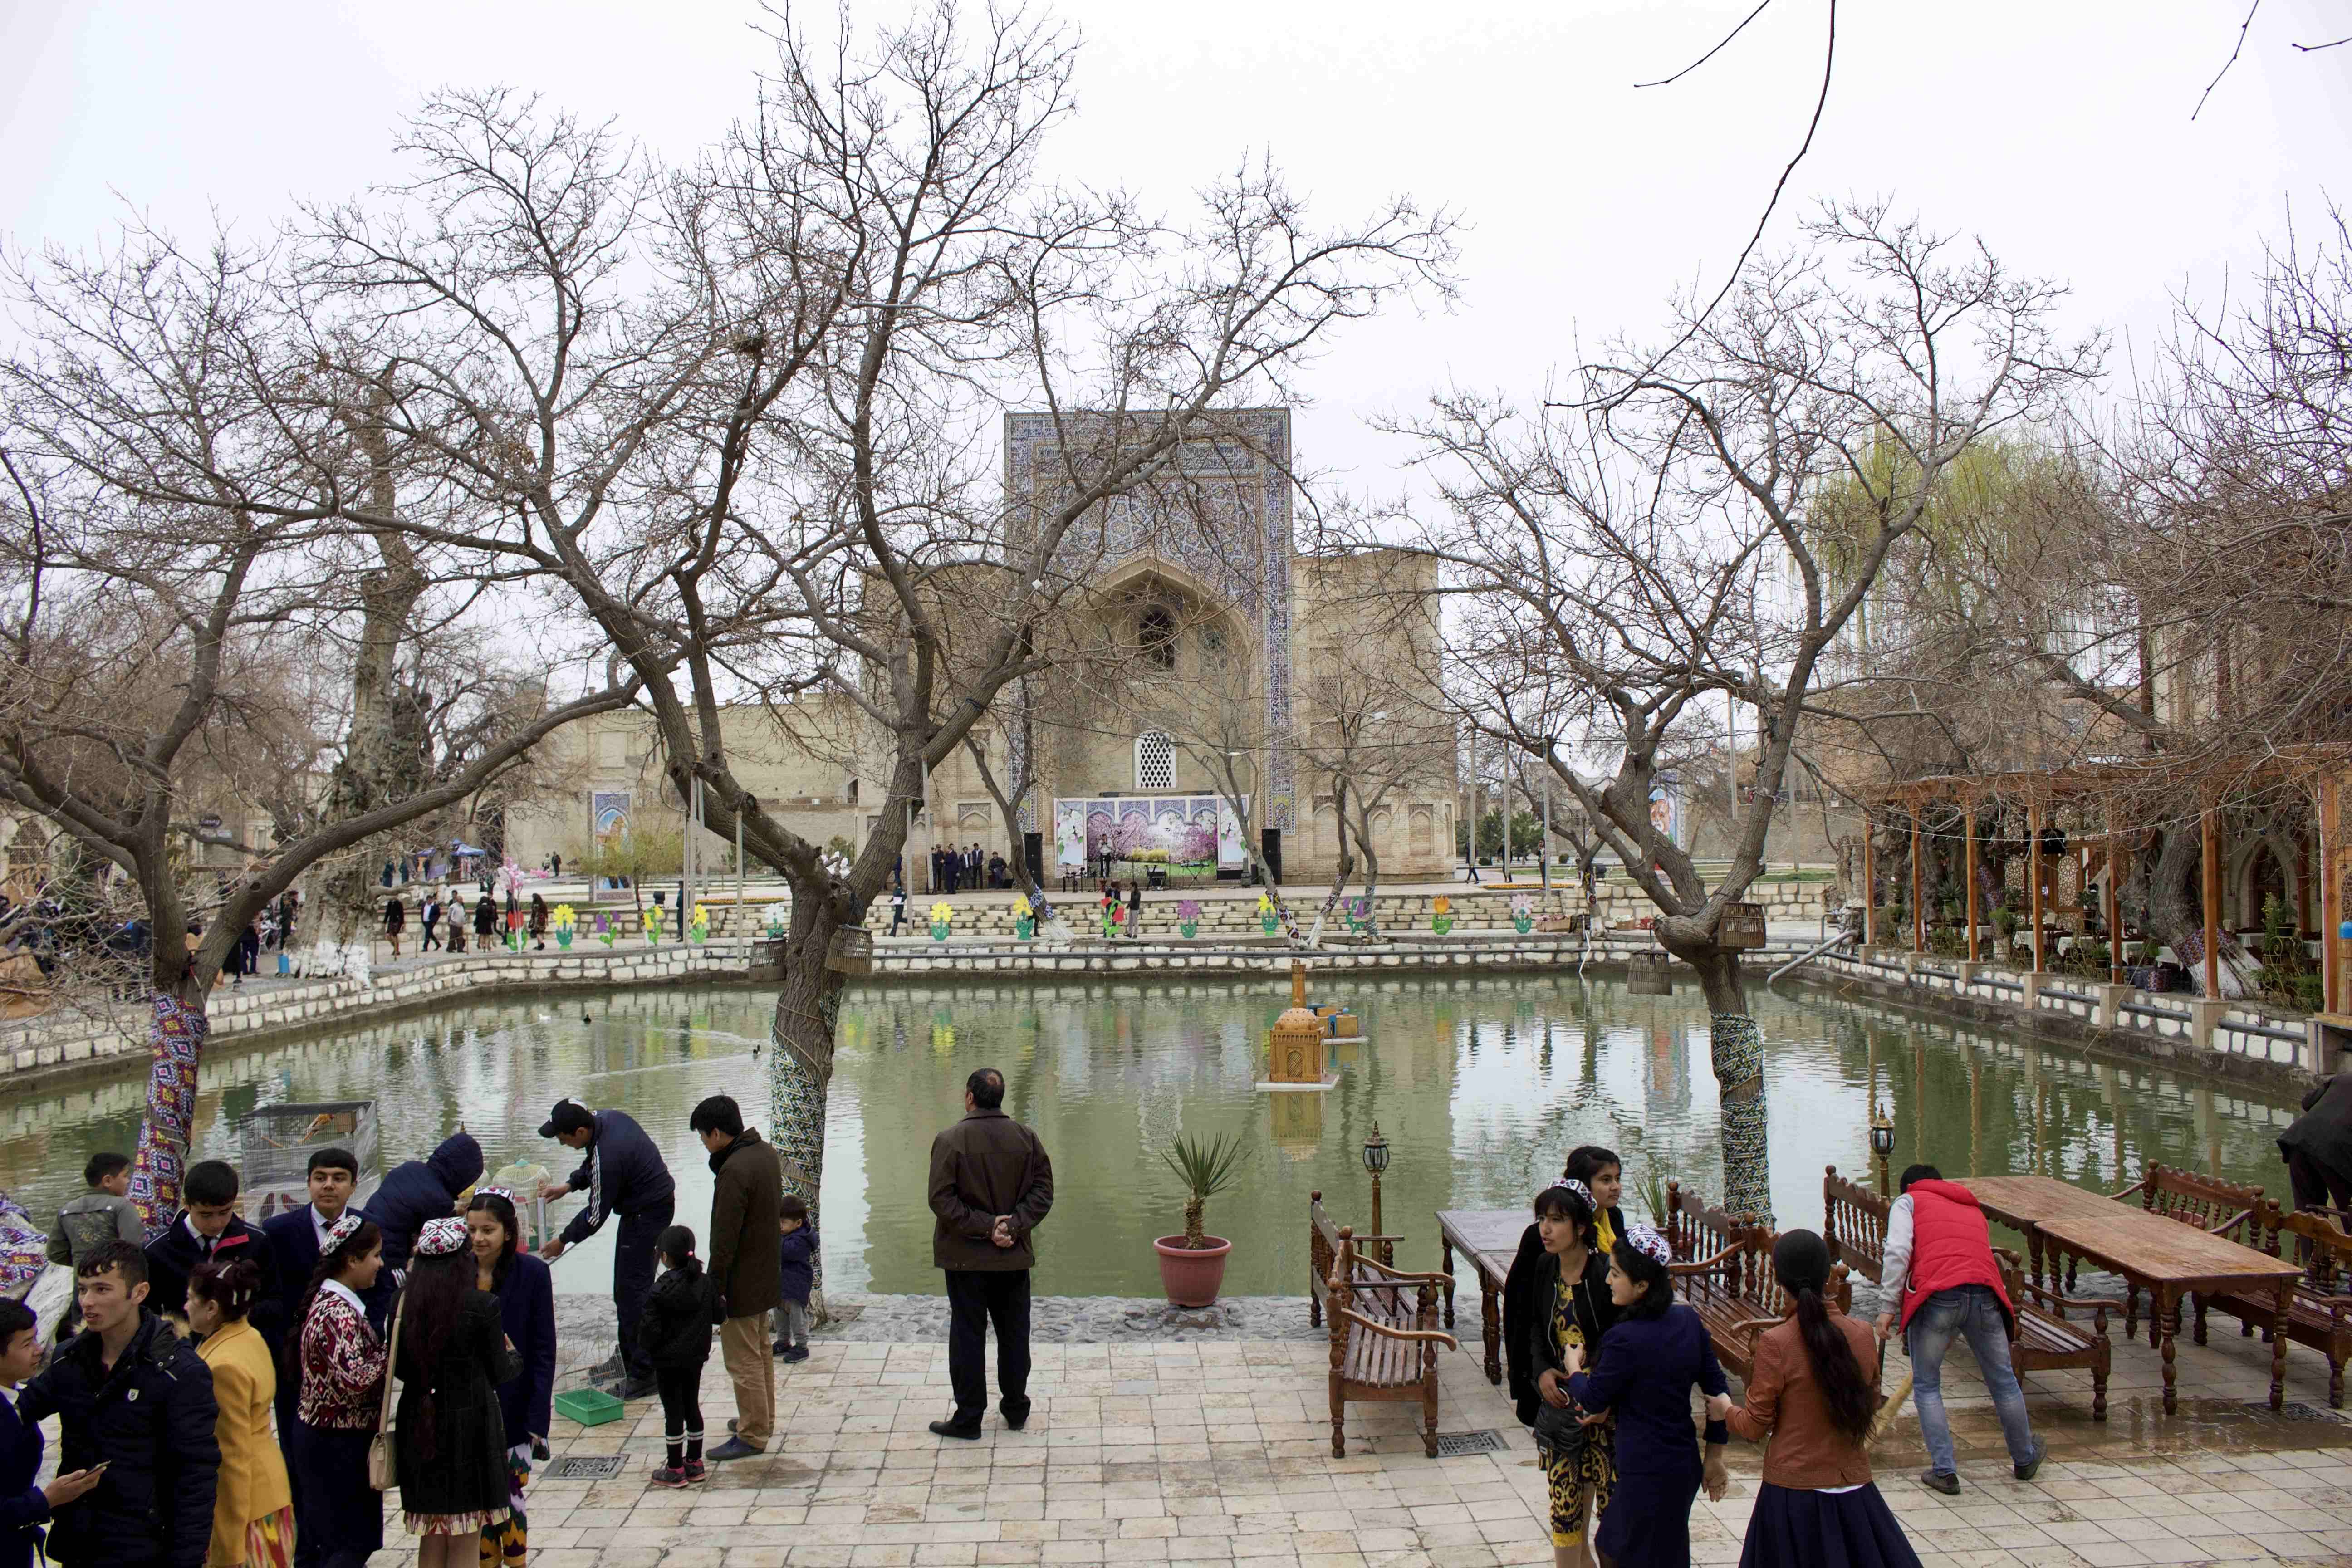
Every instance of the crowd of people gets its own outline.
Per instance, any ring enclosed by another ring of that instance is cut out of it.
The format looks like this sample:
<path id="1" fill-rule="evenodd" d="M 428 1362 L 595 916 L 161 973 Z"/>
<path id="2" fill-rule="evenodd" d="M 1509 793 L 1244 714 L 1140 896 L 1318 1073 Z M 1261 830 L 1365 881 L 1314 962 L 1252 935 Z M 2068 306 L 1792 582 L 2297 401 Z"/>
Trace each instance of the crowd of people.
<path id="1" fill-rule="evenodd" d="M 477 950 L 487 951 L 507 931 L 521 931 L 538 950 L 543 950 L 552 913 L 542 894 L 534 890 L 526 903 L 511 892 L 506 896 L 502 910 L 499 898 L 487 888 L 479 889 L 470 908 L 462 890 L 451 885 L 427 889 L 417 900 L 418 954 L 437 950 L 454 953 L 467 952 L 468 932 Z M 402 956 L 402 943 L 409 924 L 408 902 L 397 890 L 386 898 L 383 917 L 383 934 L 395 961 Z"/>
<path id="2" fill-rule="evenodd" d="M 676 1488 L 706 1479 L 707 1465 L 762 1452 L 774 1436 L 774 1363 L 804 1361 L 816 1240 L 805 1203 L 783 1193 L 781 1162 L 727 1096 L 698 1104 L 691 1121 L 719 1174 L 706 1265 L 691 1228 L 673 1223 L 674 1182 L 653 1141 L 625 1113 L 560 1100 L 541 1131 L 585 1155 L 580 1169 L 540 1195 L 585 1193 L 586 1206 L 535 1255 L 520 1217 L 528 1194 L 484 1184 L 480 1144 L 461 1129 L 423 1158 L 395 1165 L 363 1205 L 354 1202 L 362 1171 L 351 1151 L 321 1147 L 309 1157 L 307 1201 L 254 1226 L 241 1215 L 240 1173 L 227 1162 L 199 1161 L 184 1172 L 182 1209 L 151 1237 L 127 1194 L 132 1162 L 109 1151 L 86 1163 L 84 1193 L 60 1206 L 48 1255 L 74 1270 L 74 1300 L 46 1352 L 33 1310 L 1 1300 L 0 1566 L 27 1568 L 38 1552 L 58 1564 L 140 1568 L 357 1568 L 383 1545 L 387 1491 L 425 1568 L 521 1567 L 530 1549 L 524 1488 L 548 1449 L 558 1356 L 551 1261 L 617 1217 L 614 1284 L 620 1349 L 592 1373 L 625 1399 L 660 1397 L 668 1445 L 653 1483 Z M 741 1412 L 728 1440 L 705 1455 L 698 1385 L 716 1336 Z M 43 1484 L 43 1420 L 57 1417 L 61 1436 L 55 1475 Z"/>
<path id="3" fill-rule="evenodd" d="M 517 1192 L 482 1184 L 483 1152 L 464 1130 L 390 1172 L 362 1208 L 353 1155 L 323 1148 L 310 1157 L 308 1202 L 254 1227 L 239 1215 L 239 1173 L 218 1160 L 188 1167 L 181 1212 L 150 1238 L 126 1195 L 131 1162 L 106 1152 L 87 1163 L 87 1192 L 60 1207 L 49 1256 L 75 1270 L 75 1304 L 44 1367 L 32 1311 L 0 1300 L 0 1568 L 52 1561 L 118 1568 L 356 1568 L 383 1545 L 387 1489 L 425 1568 L 522 1563 L 530 1548 L 525 1485 L 547 1449 L 557 1357 L 551 1262 L 616 1218 L 613 1285 L 619 1348 L 591 1373 L 625 1399 L 658 1398 L 665 1438 L 653 1485 L 685 1489 L 777 1440 L 775 1363 L 804 1361 L 817 1239 L 777 1152 L 723 1094 L 702 1100 L 688 1119 L 716 1178 L 706 1246 L 675 1216 L 675 1181 L 651 1137 L 625 1112 L 560 1100 L 539 1131 L 584 1157 L 540 1197 L 585 1193 L 588 1203 L 536 1256 L 527 1247 Z M 1985 1216 L 1967 1189 L 1924 1164 L 1906 1170 L 1886 1226 L 1884 1312 L 1873 1325 L 1839 1310 L 1828 1243 L 1810 1230 L 1782 1232 L 1770 1260 L 1790 1313 L 1758 1336 L 1744 1403 L 1734 1403 L 1704 1322 L 1673 1290 L 1667 1238 L 1623 1217 L 1619 1155 L 1586 1145 L 1539 1194 L 1505 1286 L 1502 1326 L 1517 1417 L 1533 1431 L 1560 1568 L 1685 1568 L 1697 1495 L 1725 1496 L 1728 1442 L 1769 1444 L 1741 1560 L 1744 1568 L 1916 1568 L 1919 1561 L 1876 1485 L 1868 1456 L 1885 1339 L 1905 1335 L 1928 1465 L 1920 1484 L 1948 1496 L 1961 1489 L 1939 1381 L 1943 1358 L 1963 1338 L 1979 1361 L 2021 1481 L 2043 1462 L 2008 1353 L 2008 1302 Z M 1029 1420 L 1030 1270 L 1055 1192 L 1051 1163 L 1035 1131 L 1005 1113 L 1003 1074 L 982 1068 L 966 1079 L 962 1117 L 933 1141 L 928 1195 L 949 1306 L 950 1415 L 929 1429 L 943 1439 L 977 1439 L 989 1410 L 984 1341 L 995 1332 L 998 1415 L 1014 1431 Z M 716 1343 L 738 1411 L 724 1441 L 708 1447 L 699 1390 Z M 58 1473 L 37 1486 L 49 1415 L 61 1420 Z"/>
<path id="4" fill-rule="evenodd" d="M 1673 1297 L 1670 1245 L 1654 1228 L 1623 1220 L 1620 1156 L 1604 1147 L 1584 1146 L 1571 1152 L 1561 1176 L 1539 1194 L 1505 1286 L 1503 1331 L 1517 1418 L 1532 1428 L 1546 1481 L 1555 1562 L 1560 1567 L 1684 1568 L 1691 1562 L 1689 1521 L 1700 1489 L 1719 1500 L 1728 1483 L 1723 1455 L 1730 1438 L 1769 1446 L 1740 1561 L 1744 1568 L 1916 1568 L 1919 1561 L 1874 1481 L 1866 1448 L 1880 1400 L 1881 1346 L 1897 1328 L 1905 1334 L 1929 1464 L 1919 1483 L 1947 1496 L 1960 1491 L 1940 1385 L 1941 1363 L 1957 1338 L 1967 1337 L 2000 1416 L 2016 1479 L 2032 1479 L 2047 1450 L 2033 1436 L 2008 1350 L 2008 1302 L 1984 1215 L 1967 1189 L 1924 1164 L 1905 1171 L 1889 1221 L 1882 1283 L 1888 1307 L 1874 1325 L 1844 1314 L 1831 1293 L 1833 1258 L 1822 1237 L 1802 1229 L 1780 1234 L 1771 1264 L 1792 1312 L 1758 1336 L 1744 1403 L 1735 1404 L 1698 1313 Z M 1693 1429 L 1693 1391 L 1705 1400 L 1705 1430 Z"/>

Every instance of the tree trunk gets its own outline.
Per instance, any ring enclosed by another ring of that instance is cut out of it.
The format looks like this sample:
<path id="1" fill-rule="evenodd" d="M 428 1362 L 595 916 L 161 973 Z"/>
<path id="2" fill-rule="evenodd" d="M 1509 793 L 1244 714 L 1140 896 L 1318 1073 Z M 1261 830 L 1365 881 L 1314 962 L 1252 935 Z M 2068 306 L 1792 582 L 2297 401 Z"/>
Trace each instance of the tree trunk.
<path id="1" fill-rule="evenodd" d="M 1769 1226 L 1773 1219 L 1768 1155 L 1768 1131 L 1760 1033 L 1747 1009 L 1738 952 L 1711 944 L 1676 952 L 1696 969 L 1710 1012 L 1710 1059 L 1721 1105 L 1721 1137 L 1725 1179 L 1724 1209 L 1731 1215 L 1751 1216 Z"/>
<path id="2" fill-rule="evenodd" d="M 177 990 L 152 989 L 150 1034 L 151 1067 L 145 1111 L 129 1192 L 151 1238 L 166 1227 L 179 1209 L 194 1111 L 199 1062 L 209 1027 L 205 991 L 184 972 Z"/>
<path id="3" fill-rule="evenodd" d="M 776 1000 L 770 1065 L 772 1136 L 783 1171 L 782 1191 L 803 1198 L 818 1235 L 829 1086 L 833 1075 L 835 1025 L 846 977 L 824 963 L 833 935 L 844 922 L 824 900 L 795 898 L 793 928 L 786 941 L 783 980 Z M 822 1257 L 812 1258 L 815 1272 L 811 1308 L 817 1321 L 824 1321 Z"/>
<path id="4" fill-rule="evenodd" d="M 2160 829 L 2160 846 L 2151 865 L 2144 857 L 2136 874 L 2145 879 L 2143 925 L 2149 936 L 2159 944 L 2170 946 L 2189 973 L 2191 986 L 2203 992 L 2203 914 L 2201 892 L 2201 837 L 2195 826 Z M 2253 966 L 2232 934 L 2220 931 L 2217 971 L 2223 997 L 2249 995 L 2256 989 L 2252 972 Z"/>

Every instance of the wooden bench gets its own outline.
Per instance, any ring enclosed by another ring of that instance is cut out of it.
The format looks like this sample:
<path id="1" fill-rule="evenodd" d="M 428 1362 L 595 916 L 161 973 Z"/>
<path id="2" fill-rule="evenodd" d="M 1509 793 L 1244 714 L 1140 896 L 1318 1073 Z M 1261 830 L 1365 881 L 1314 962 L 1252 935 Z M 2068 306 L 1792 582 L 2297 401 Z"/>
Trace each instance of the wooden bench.
<path id="1" fill-rule="evenodd" d="M 1346 1402 L 1421 1402 L 1423 1408 L 1423 1443 L 1427 1458 L 1437 1455 L 1438 1346 L 1459 1349 L 1456 1339 L 1438 1327 L 1438 1292 L 1453 1283 L 1444 1273 L 1407 1273 L 1356 1254 L 1352 1227 L 1341 1226 L 1327 1286 L 1330 1331 L 1330 1403 L 1333 1457 L 1345 1458 L 1343 1412 Z"/>
<path id="2" fill-rule="evenodd" d="M 2223 1182 L 2199 1173 L 2151 1163 L 2140 1181 L 2113 1195 L 2120 1202 L 2138 1194 L 2146 1210 L 2213 1235 L 2253 1246 L 2255 1240 L 2246 1228 L 2264 1203 L 2263 1188 Z M 2125 1303 L 2125 1331 L 2127 1340 L 2136 1336 L 2138 1290 L 2126 1282 Z M 2206 1304 L 2200 1298 L 2194 1302 L 2197 1323 L 2196 1342 L 2203 1343 Z M 2074 1287 L 2076 1259 L 2064 1259 L 2067 1289 Z M 2150 1346 L 2158 1342 L 2158 1330 L 2151 1318 Z"/>
<path id="3" fill-rule="evenodd" d="M 1337 1258 L 1341 1230 L 1331 1220 L 1323 1205 L 1320 1191 L 1310 1193 L 1310 1326 L 1322 1327 L 1327 1306 L 1328 1284 Z M 1394 1264 L 1393 1245 L 1402 1237 L 1367 1235 L 1355 1239 L 1368 1259 L 1375 1256 L 1381 1263 Z"/>
<path id="4" fill-rule="evenodd" d="M 2027 1280 L 2021 1259 L 2009 1249 L 1994 1248 L 2011 1305 L 2011 1350 L 2013 1369 L 2021 1373 L 2051 1370 L 2089 1370 L 2094 1383 L 2093 1419 L 2106 1420 L 2107 1388 L 2114 1349 L 2106 1331 L 2106 1313 L 2116 1306 L 2109 1300 L 2073 1299 Z M 1842 1177 L 1830 1165 L 1824 1178 L 1825 1227 L 1834 1258 L 1875 1284 L 1883 1282 L 1885 1231 L 1891 1199 Z M 2066 1316 L 2069 1310 L 2091 1312 L 2089 1327 Z"/>
<path id="5" fill-rule="evenodd" d="M 2256 1214 L 2255 1226 L 2263 1251 L 2303 1266 L 2304 1277 L 2297 1281 L 2284 1327 L 2289 1341 L 2318 1350 L 2328 1360 L 2330 1406 L 2343 1408 L 2344 1367 L 2352 1355 L 2352 1295 L 2345 1292 L 2352 1281 L 2352 1239 L 2331 1219 L 2317 1213 L 2284 1211 L 2265 1201 Z M 2275 1306 L 2271 1299 L 2221 1294 L 2197 1300 L 2196 1342 L 2205 1343 L 2205 1313 L 2208 1306 L 2241 1319 L 2242 1334 L 2251 1335 L 2259 1323 L 2268 1340 Z"/>
<path id="6" fill-rule="evenodd" d="M 1779 1233 L 1710 1206 L 1670 1181 L 1667 1193 L 1668 1241 L 1676 1260 L 1668 1266 L 1669 1276 L 1707 1328 L 1719 1363 L 1746 1380 L 1752 1374 L 1756 1335 L 1784 1320 L 1794 1309 L 1772 1269 L 1771 1252 Z M 1851 1289 L 1843 1265 L 1833 1265 L 1829 1294 L 1842 1310 L 1851 1310 Z"/>

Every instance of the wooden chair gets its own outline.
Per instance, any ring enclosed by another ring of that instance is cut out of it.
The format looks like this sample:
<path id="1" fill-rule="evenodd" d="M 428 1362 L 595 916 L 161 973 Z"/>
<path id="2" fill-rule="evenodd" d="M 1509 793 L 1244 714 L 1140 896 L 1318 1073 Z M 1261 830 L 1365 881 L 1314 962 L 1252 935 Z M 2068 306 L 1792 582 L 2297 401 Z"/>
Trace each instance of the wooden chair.
<path id="1" fill-rule="evenodd" d="M 1332 1222 L 1323 1205 L 1320 1191 L 1310 1193 L 1310 1326 L 1322 1327 L 1327 1306 L 1328 1282 L 1333 1272 L 1341 1229 Z M 1381 1263 L 1394 1264 L 1394 1244 L 1403 1237 L 1366 1235 L 1357 1238 L 1360 1250 L 1369 1257 L 1376 1256 Z"/>
<path id="2" fill-rule="evenodd" d="M 2095 1421 L 2106 1419 L 2106 1391 L 2114 1348 L 2106 1333 L 2106 1314 L 2116 1303 L 2068 1297 L 2028 1281 L 2014 1254 L 1996 1247 L 2012 1310 L 2011 1342 L 2012 1365 L 2019 1373 L 2078 1368 L 2093 1373 Z M 1883 1282 L 1885 1230 L 1892 1200 L 1839 1176 L 1832 1165 L 1826 1170 L 1824 1186 L 1825 1226 L 1825 1236 L 1841 1262 L 1875 1283 Z M 2069 1310 L 2092 1313 L 2090 1327 L 2066 1318 Z"/>
<path id="3" fill-rule="evenodd" d="M 1706 1326 L 1719 1363 L 1745 1380 L 1752 1373 L 1755 1341 L 1760 1331 L 1781 1321 L 1794 1309 L 1771 1269 L 1771 1251 L 1779 1233 L 1717 1210 L 1670 1181 L 1667 1193 L 1667 1237 L 1675 1260 L 1668 1265 L 1669 1279 Z M 1851 1308 L 1851 1286 L 1843 1264 L 1832 1267 L 1832 1294 L 1842 1311 Z"/>
<path id="4" fill-rule="evenodd" d="M 1890 1198 L 1843 1178 L 1833 1164 L 1826 1166 L 1823 1188 L 1823 1236 L 1834 1258 L 1874 1283 L 1879 1281 L 1884 1258 L 1885 1223 Z"/>
<path id="5" fill-rule="evenodd" d="M 1406 1273 L 1357 1254 L 1352 1227 L 1341 1226 L 1327 1286 L 1330 1331 L 1330 1404 L 1333 1457 L 1345 1458 L 1343 1412 L 1346 1402 L 1422 1402 L 1424 1455 L 1435 1458 L 1438 1399 L 1437 1346 L 1460 1349 L 1456 1338 L 1438 1328 L 1438 1292 L 1453 1282 L 1443 1273 Z"/>
<path id="6" fill-rule="evenodd" d="M 2352 1240 L 2333 1219 L 2313 1212 L 2285 1212 L 2265 1201 L 2255 1218 L 2263 1250 L 2303 1266 L 2284 1326 L 2289 1341 L 2318 1350 L 2330 1363 L 2329 1397 L 2331 1407 L 2343 1408 L 2344 1368 L 2352 1352 L 2352 1296 L 2345 1290 L 2352 1282 Z M 2205 1343 L 2205 1313 L 2208 1306 L 2241 1319 L 2242 1333 L 2251 1335 L 2259 1324 L 2268 1339 L 2275 1304 L 2271 1299 L 2222 1294 L 2196 1300 L 2195 1342 Z"/>
<path id="7" fill-rule="evenodd" d="M 2013 1310 L 2010 1348 L 2013 1370 L 2021 1373 L 2049 1370 L 2078 1369 L 2090 1371 L 2094 1384 L 2093 1419 L 2103 1422 L 2107 1419 L 2107 1386 L 2112 1367 L 2113 1346 L 2106 1331 L 2106 1315 L 2116 1304 L 2101 1299 L 2076 1299 L 2057 1294 L 2054 1289 L 2035 1285 L 2026 1278 L 2021 1259 L 2009 1248 L 1995 1248 Z M 2091 1311 L 2092 1322 L 2088 1329 L 2064 1316 L 2068 1310 Z"/>

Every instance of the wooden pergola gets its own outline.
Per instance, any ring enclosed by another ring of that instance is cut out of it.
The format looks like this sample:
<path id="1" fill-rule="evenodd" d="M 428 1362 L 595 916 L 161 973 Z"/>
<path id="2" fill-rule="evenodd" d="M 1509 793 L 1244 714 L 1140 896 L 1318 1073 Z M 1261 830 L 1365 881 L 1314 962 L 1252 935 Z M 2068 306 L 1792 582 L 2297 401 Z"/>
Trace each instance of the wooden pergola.
<path id="1" fill-rule="evenodd" d="M 1979 963 L 1977 816 L 1984 805 L 2023 806 L 2027 820 L 2027 888 L 2034 972 L 2046 970 L 2042 835 L 2062 805 L 2099 819 L 2096 831 L 2074 831 L 2069 843 L 2105 850 L 2104 915 L 2108 935 L 2110 983 L 2124 983 L 2119 892 L 2124 856 L 2152 829 L 2131 822 L 2137 804 L 2155 797 L 2196 799 L 2201 842 L 2202 963 L 2205 996 L 2218 997 L 2220 923 L 2222 891 L 2221 813 L 2230 801 L 2260 785 L 2304 788 L 2314 800 L 2318 825 L 2316 858 L 2324 1013 L 2352 1012 L 2352 944 L 2342 937 L 2347 882 L 2352 882 L 2352 822 L 2346 816 L 2347 777 L 2352 777 L 2352 745 L 2311 745 L 2280 750 L 2265 756 L 2177 762 L 2158 757 L 2038 772 L 1924 777 L 1887 786 L 1872 795 L 1866 815 L 1896 809 L 1911 818 L 1911 951 L 1926 952 L 1927 921 L 1921 815 L 1930 805 L 1958 806 L 1964 822 L 1967 961 Z M 1864 942 L 1876 946 L 1876 836 L 1864 833 Z"/>

